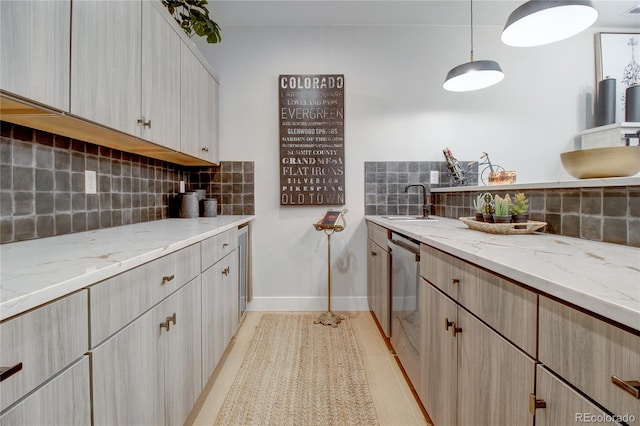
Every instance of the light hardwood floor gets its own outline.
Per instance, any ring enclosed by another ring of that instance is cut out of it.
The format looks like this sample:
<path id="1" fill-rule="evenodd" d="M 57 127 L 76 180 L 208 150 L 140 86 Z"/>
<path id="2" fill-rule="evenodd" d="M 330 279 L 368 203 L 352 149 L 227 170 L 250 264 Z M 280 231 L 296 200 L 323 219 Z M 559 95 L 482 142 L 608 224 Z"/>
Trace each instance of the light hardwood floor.
<path id="1" fill-rule="evenodd" d="M 361 352 L 371 394 L 375 404 L 381 426 L 401 426 L 428 425 L 423 413 L 403 375 L 392 353 L 383 340 L 372 317 L 369 312 L 341 312 L 340 315 L 349 317 Z M 208 385 L 186 424 L 201 425 L 209 425 L 214 422 L 232 383 L 242 363 L 256 326 L 261 318 L 262 312 L 248 312 Z"/>

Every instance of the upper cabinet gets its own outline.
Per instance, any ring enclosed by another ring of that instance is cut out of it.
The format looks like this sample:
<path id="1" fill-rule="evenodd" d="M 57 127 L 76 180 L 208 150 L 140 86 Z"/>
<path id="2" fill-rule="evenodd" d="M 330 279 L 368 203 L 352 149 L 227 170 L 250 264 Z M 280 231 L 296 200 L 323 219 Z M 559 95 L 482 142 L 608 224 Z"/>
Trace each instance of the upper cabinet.
<path id="1" fill-rule="evenodd" d="M 3 120 L 125 151 L 184 165 L 209 165 L 218 161 L 218 84 L 202 56 L 159 0 L 121 1 L 82 1 L 28 2 L 11 0 L 0 2 L 2 21 L 0 90 L 0 110 Z"/>
<path id="2" fill-rule="evenodd" d="M 142 125 L 137 122 L 141 117 L 141 2 L 90 1 L 92 2 L 73 2 L 73 23 L 71 43 L 71 98 L 70 113 L 133 135 L 140 135 Z"/>
<path id="3" fill-rule="evenodd" d="M 69 109 L 69 77 L 71 1 L 36 2 L 13 0 L 2 0 L 0 4 L 0 88 L 4 91 L 65 111 Z"/>
<path id="4" fill-rule="evenodd" d="M 218 85 L 215 79 L 192 51 L 183 43 L 181 59 L 182 68 L 181 75 L 181 148 L 183 152 L 213 162 L 218 162 Z"/>

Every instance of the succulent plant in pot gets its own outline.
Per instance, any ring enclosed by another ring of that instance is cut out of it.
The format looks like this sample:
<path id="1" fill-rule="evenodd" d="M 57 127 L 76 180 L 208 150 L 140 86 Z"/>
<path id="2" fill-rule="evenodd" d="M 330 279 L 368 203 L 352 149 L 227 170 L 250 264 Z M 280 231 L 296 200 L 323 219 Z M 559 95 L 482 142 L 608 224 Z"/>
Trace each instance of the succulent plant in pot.
<path id="1" fill-rule="evenodd" d="M 515 223 L 526 223 L 529 218 L 528 212 L 529 204 L 529 200 L 525 197 L 524 193 L 517 193 L 514 198 L 514 202 L 510 208 L 512 216 L 512 221 Z"/>
<path id="2" fill-rule="evenodd" d="M 508 194 L 503 198 L 496 194 L 494 197 L 494 209 L 493 218 L 495 223 L 510 223 L 512 218 L 510 211 L 511 200 Z"/>
<path id="3" fill-rule="evenodd" d="M 473 205 L 475 209 L 475 220 L 480 221 L 480 222 L 484 221 L 483 216 L 485 212 L 485 208 L 486 204 L 485 199 L 485 195 L 488 193 L 482 193 L 484 194 L 479 194 L 476 199 L 476 200 L 473 201 Z"/>
<path id="4" fill-rule="evenodd" d="M 484 221 L 488 223 L 492 223 L 494 222 L 493 218 L 494 208 L 494 202 L 493 198 L 491 194 L 487 192 L 487 193 L 483 194 L 483 199 L 485 203 L 484 208 L 483 217 Z"/>

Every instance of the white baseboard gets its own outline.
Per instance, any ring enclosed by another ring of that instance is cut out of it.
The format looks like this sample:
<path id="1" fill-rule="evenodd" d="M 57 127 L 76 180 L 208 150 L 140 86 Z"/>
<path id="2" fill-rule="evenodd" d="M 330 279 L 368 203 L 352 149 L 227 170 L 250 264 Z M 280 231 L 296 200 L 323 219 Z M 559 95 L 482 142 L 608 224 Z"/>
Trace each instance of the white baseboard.
<path id="1" fill-rule="evenodd" d="M 326 297 L 254 297 L 251 303 L 247 306 L 247 310 L 264 312 L 273 311 L 327 311 L 327 301 Z M 331 311 L 369 311 L 367 297 L 332 297 L 331 306 Z"/>

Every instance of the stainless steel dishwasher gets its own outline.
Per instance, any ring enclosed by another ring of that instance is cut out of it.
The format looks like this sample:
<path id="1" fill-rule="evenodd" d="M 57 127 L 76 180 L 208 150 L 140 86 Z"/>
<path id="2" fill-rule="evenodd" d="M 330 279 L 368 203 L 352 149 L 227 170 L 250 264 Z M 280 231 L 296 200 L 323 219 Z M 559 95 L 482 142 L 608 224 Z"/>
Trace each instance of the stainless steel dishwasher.
<path id="1" fill-rule="evenodd" d="M 416 388 L 420 383 L 420 340 L 419 279 L 420 246 L 418 242 L 393 232 L 388 244 L 391 251 L 391 343 L 405 371 Z"/>

